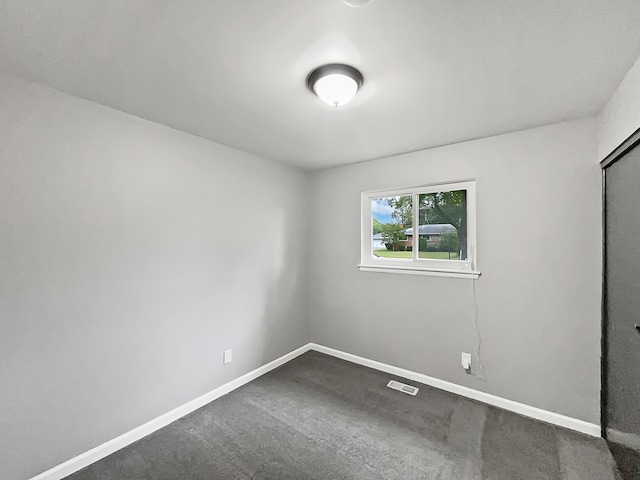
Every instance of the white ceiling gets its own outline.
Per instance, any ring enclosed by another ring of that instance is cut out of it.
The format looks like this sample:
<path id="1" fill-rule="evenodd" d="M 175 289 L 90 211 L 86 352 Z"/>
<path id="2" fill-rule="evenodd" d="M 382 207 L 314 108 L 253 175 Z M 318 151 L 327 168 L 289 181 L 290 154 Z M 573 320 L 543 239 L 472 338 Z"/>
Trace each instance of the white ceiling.
<path id="1" fill-rule="evenodd" d="M 342 0 L 0 0 L 0 70 L 160 123 L 237 148 L 308 169 L 328 167 L 497 134 L 594 114 L 601 108 L 640 53 L 640 0 L 374 0 L 359 9 L 346 6 Z M 315 67 L 332 62 L 348 63 L 360 69 L 366 80 L 355 100 L 339 110 L 324 105 L 305 88 L 306 75 Z"/>

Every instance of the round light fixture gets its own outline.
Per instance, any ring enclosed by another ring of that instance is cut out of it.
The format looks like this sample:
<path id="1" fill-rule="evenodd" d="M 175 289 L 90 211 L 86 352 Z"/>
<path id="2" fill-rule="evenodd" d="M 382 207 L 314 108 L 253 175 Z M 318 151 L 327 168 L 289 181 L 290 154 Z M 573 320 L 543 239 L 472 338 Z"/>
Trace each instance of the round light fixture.
<path id="1" fill-rule="evenodd" d="M 363 6 L 369 2 L 369 0 L 344 0 L 344 3 L 349 6 L 352 7 L 359 7 Z"/>
<path id="2" fill-rule="evenodd" d="M 353 67 L 342 64 L 329 64 L 317 68 L 310 73 L 307 78 L 307 86 L 313 92 L 326 104 L 336 107 L 344 105 L 353 99 L 356 93 L 363 83 L 363 77 L 361 73 Z"/>

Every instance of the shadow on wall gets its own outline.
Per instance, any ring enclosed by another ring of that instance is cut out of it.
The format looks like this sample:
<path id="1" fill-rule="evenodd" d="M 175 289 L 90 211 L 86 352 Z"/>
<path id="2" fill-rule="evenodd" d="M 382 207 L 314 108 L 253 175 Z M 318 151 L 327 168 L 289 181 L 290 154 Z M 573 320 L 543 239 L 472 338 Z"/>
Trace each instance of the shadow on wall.
<path id="1" fill-rule="evenodd" d="M 301 274 L 304 269 L 301 264 L 304 260 L 301 250 L 304 246 L 303 239 L 293 221 L 288 218 L 291 213 L 275 207 L 270 209 L 261 209 L 260 219 L 253 222 L 246 247 L 238 251 L 237 267 L 229 279 L 229 292 L 236 292 L 236 296 L 227 300 L 233 302 L 228 307 L 233 310 L 233 317 L 244 319 L 243 324 L 229 337 L 229 348 L 236 346 L 251 346 L 252 350 L 239 353 L 235 360 L 239 360 L 250 369 L 267 363 L 291 350 L 291 343 L 280 334 L 284 331 L 295 332 L 301 346 L 308 341 L 308 327 L 304 320 L 307 290 Z"/>

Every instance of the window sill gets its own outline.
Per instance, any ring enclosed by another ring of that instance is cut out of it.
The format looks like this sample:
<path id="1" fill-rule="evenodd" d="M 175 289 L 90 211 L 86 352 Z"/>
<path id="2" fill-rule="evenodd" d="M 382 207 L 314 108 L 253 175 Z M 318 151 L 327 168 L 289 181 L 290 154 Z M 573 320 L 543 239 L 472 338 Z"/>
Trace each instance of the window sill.
<path id="1" fill-rule="evenodd" d="M 458 278 L 477 279 L 482 273 L 478 271 L 466 271 L 428 268 L 430 269 L 412 267 L 392 266 L 370 265 L 364 265 L 360 264 L 357 268 L 361 271 L 381 273 L 420 275 L 443 277 Z"/>

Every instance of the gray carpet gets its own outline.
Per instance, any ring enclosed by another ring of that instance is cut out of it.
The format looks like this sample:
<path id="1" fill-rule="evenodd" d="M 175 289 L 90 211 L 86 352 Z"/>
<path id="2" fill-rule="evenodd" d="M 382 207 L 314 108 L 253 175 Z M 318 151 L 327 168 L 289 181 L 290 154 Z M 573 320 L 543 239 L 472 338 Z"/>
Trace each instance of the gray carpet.
<path id="1" fill-rule="evenodd" d="M 609 447 L 616 461 L 623 479 L 626 480 L 640 480 L 640 452 L 632 449 L 620 444 L 614 443 L 609 443 Z"/>
<path id="2" fill-rule="evenodd" d="M 397 379 L 421 388 L 415 397 L 385 387 L 390 375 L 314 352 L 308 352 L 300 357 L 147 437 L 69 477 L 73 480 L 185 479 L 202 480 L 232 479 L 313 480 L 336 479 L 388 480 L 402 479 L 469 480 L 618 480 L 613 459 L 604 441 L 561 429 L 403 379 Z"/>

